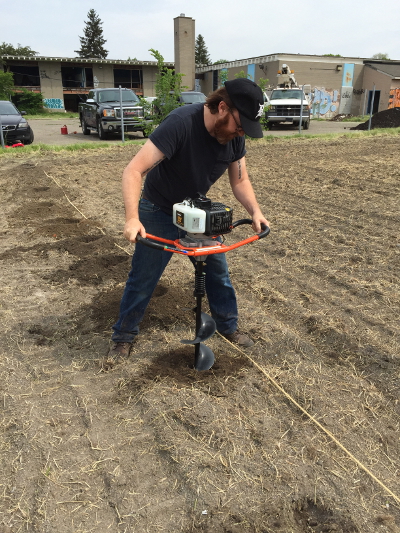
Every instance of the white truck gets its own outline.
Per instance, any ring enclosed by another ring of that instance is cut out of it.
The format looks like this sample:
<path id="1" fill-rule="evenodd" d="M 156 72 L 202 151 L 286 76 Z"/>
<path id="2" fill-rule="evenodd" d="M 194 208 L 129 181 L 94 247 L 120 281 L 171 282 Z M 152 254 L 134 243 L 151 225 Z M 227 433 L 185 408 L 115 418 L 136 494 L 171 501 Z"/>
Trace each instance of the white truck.
<path id="1" fill-rule="evenodd" d="M 303 129 L 308 129 L 310 124 L 310 103 L 308 96 L 310 89 L 310 85 L 298 86 L 294 76 L 294 71 L 290 70 L 289 65 L 283 64 L 281 71 L 278 71 L 278 82 L 277 87 L 273 89 L 269 99 L 269 106 L 266 112 L 267 126 L 270 130 L 275 124 L 284 123 L 291 123 L 295 126 L 299 127 L 300 121 Z"/>

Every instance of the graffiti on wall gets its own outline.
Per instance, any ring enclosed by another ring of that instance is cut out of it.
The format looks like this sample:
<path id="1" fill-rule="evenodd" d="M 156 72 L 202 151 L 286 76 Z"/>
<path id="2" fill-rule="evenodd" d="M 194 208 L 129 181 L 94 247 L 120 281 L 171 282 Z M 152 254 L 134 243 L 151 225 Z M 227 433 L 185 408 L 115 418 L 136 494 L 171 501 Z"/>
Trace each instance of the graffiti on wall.
<path id="1" fill-rule="evenodd" d="M 50 109 L 64 109 L 64 107 L 63 100 L 58 98 L 45 98 L 44 100 L 43 98 L 44 106 Z"/>
<path id="2" fill-rule="evenodd" d="M 353 93 L 353 87 L 343 86 L 341 89 L 340 100 L 339 113 L 342 114 L 350 114 L 351 112 Z"/>
<path id="3" fill-rule="evenodd" d="M 400 88 L 390 89 L 390 91 L 388 109 L 394 108 L 396 107 L 400 107 Z"/>
<path id="4" fill-rule="evenodd" d="M 314 117 L 321 116 L 325 118 L 329 118 L 333 116 L 337 111 L 339 106 L 339 93 L 337 90 L 321 88 L 315 87 L 312 92 L 311 97 L 311 113 Z"/>

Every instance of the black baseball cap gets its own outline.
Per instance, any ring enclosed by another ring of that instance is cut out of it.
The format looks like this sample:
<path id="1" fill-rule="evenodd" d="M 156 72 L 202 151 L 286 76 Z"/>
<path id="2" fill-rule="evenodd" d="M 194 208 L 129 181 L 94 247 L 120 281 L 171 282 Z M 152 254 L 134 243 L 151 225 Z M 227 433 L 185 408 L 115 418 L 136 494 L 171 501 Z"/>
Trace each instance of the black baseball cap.
<path id="1" fill-rule="evenodd" d="M 261 88 L 254 82 L 249 79 L 243 78 L 237 78 L 237 79 L 225 82 L 225 87 L 234 106 L 238 110 L 240 118 L 241 125 L 246 135 L 253 138 L 263 138 L 263 133 L 259 120 L 263 114 L 264 104 L 263 94 Z"/>

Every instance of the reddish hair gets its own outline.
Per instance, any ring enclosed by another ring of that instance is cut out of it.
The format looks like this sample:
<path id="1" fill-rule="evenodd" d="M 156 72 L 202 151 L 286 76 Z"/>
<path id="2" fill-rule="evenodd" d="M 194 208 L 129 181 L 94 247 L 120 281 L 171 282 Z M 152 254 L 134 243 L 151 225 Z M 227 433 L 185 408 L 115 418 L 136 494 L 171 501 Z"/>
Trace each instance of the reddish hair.
<path id="1" fill-rule="evenodd" d="M 211 93 L 207 98 L 205 104 L 210 110 L 211 114 L 217 113 L 219 104 L 222 101 L 226 103 L 229 108 L 234 109 L 233 103 L 230 99 L 227 91 L 225 87 L 222 87 Z"/>

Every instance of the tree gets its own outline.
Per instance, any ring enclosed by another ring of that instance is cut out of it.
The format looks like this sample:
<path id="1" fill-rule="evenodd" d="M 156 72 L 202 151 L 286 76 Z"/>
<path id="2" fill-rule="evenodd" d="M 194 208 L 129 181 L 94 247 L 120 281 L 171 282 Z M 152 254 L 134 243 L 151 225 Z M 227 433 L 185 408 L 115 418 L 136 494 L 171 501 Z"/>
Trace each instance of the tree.
<path id="1" fill-rule="evenodd" d="M 247 74 L 243 71 L 245 70 L 241 70 L 241 71 L 237 73 L 234 75 L 235 79 L 242 78 L 246 78 L 251 79 L 251 75 L 249 74 L 245 75 Z"/>
<path id="2" fill-rule="evenodd" d="M 335 54 L 329 53 L 331 54 L 323 54 L 323 57 L 343 57 L 343 56 L 339 54 Z"/>
<path id="3" fill-rule="evenodd" d="M 87 15 L 88 19 L 85 23 L 84 33 L 84 37 L 79 37 L 81 46 L 80 50 L 75 50 L 79 57 L 86 58 L 96 58 L 105 59 L 109 52 L 102 47 L 106 42 L 103 36 L 103 31 L 101 27 L 102 22 L 94 9 L 91 9 Z"/>
<path id="4" fill-rule="evenodd" d="M 387 60 L 391 60 L 390 59 L 386 53 L 377 53 L 372 56 L 373 59 Z"/>
<path id="5" fill-rule="evenodd" d="M 0 100 L 9 100 L 12 93 L 14 89 L 13 73 L 9 72 L 3 72 L 1 68 L 0 71 Z"/>
<path id="6" fill-rule="evenodd" d="M 264 93 L 266 91 L 267 83 L 268 85 L 269 79 L 267 78 L 260 78 L 258 82 L 258 85 Z"/>
<path id="7" fill-rule="evenodd" d="M 225 59 L 221 59 L 216 61 L 212 64 L 220 64 L 227 63 L 230 61 Z"/>
<path id="8" fill-rule="evenodd" d="M 16 48 L 12 44 L 3 42 L 0 46 L 0 56 L 4 55 L 25 56 L 34 56 L 38 55 L 38 52 L 34 51 L 28 46 L 23 47 L 18 43 Z"/>
<path id="9" fill-rule="evenodd" d="M 204 65 L 208 65 L 211 64 L 211 60 L 209 56 L 207 46 L 206 48 L 205 42 L 203 37 L 200 33 L 196 38 L 195 47 L 195 62 L 196 66 Z"/>
<path id="10" fill-rule="evenodd" d="M 151 123 L 145 122 L 145 129 L 147 135 L 174 109 L 179 106 L 178 99 L 181 92 L 181 81 L 184 74 L 176 73 L 165 65 L 163 56 L 156 49 L 149 49 L 150 52 L 157 62 L 156 82 L 155 87 L 156 98 L 151 107 L 143 98 L 142 102 L 146 110 L 150 115 L 152 106 L 154 111 Z"/>
<path id="11" fill-rule="evenodd" d="M 228 69 L 221 69 L 219 73 L 220 86 L 224 86 L 226 81 L 227 81 L 229 76 L 228 71 Z"/>

